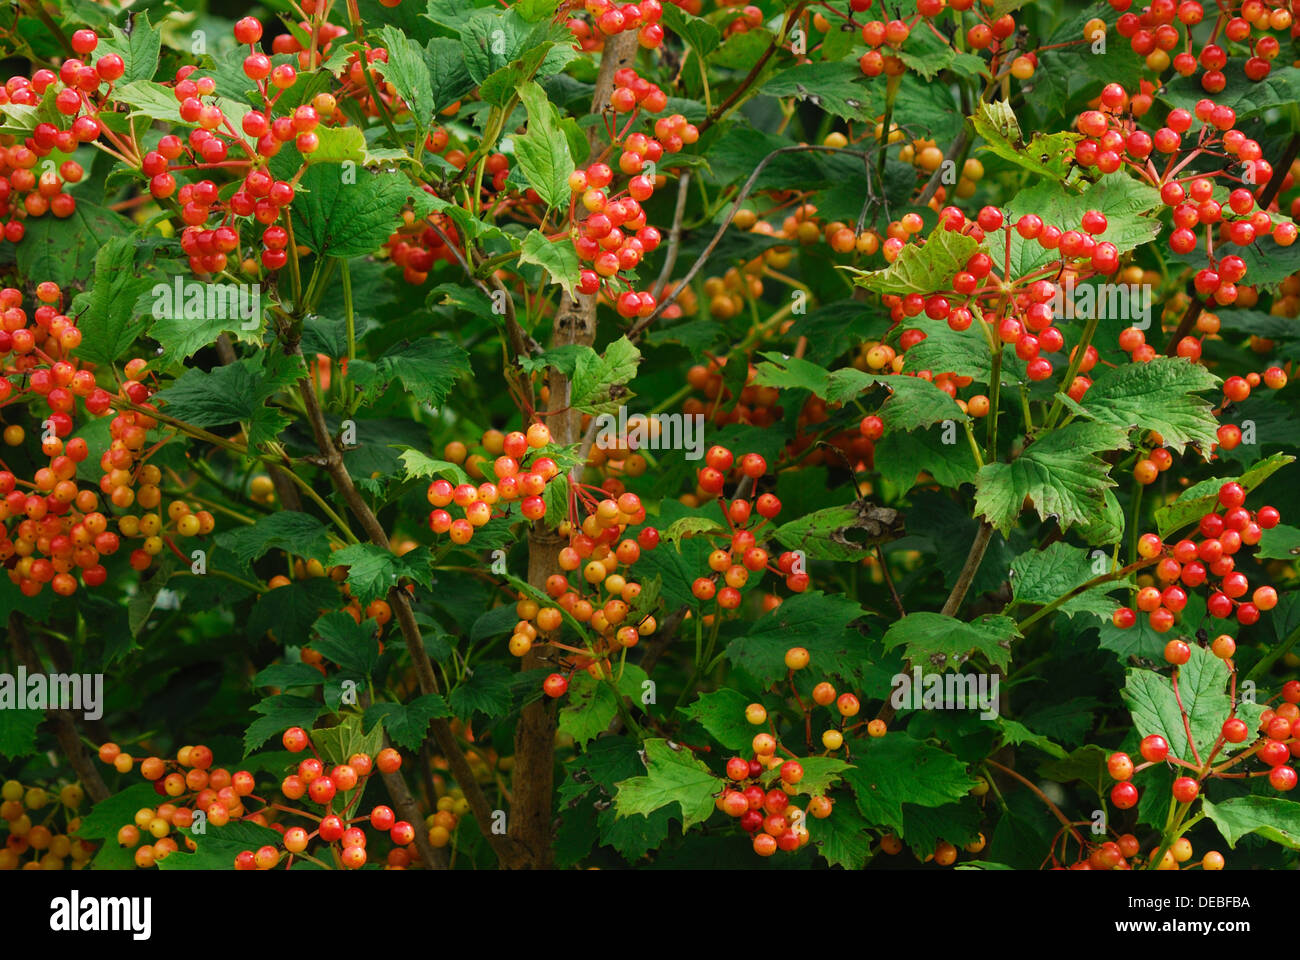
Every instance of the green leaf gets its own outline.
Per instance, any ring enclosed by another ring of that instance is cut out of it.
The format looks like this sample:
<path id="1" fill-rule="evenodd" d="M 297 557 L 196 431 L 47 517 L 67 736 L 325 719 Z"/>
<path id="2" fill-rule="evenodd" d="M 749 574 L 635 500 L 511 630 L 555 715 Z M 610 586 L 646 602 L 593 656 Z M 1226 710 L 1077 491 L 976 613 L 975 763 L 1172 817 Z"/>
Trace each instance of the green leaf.
<path id="1" fill-rule="evenodd" d="M 215 342 L 222 333 L 231 333 L 236 340 L 261 346 L 264 318 L 261 308 L 260 289 L 254 285 L 239 285 L 231 283 L 208 283 L 176 277 L 170 282 L 159 282 L 139 297 L 135 309 L 148 312 L 153 319 L 148 333 L 164 350 L 157 366 L 164 367 L 187 359 L 202 348 Z"/>
<path id="2" fill-rule="evenodd" d="M 661 533 L 661 541 L 674 543 L 679 554 L 682 541 L 694 537 L 704 535 L 726 535 L 726 529 L 716 520 L 708 516 L 694 515 L 687 515 L 679 518 L 671 522 Z"/>
<path id="3" fill-rule="evenodd" d="M 559 712 L 559 729 L 573 737 L 575 742 L 581 746 L 603 734 L 618 714 L 618 706 L 615 692 L 608 683 L 596 679 L 585 672 L 579 672 L 574 675 L 570 683 L 567 703 Z M 635 664 L 624 664 L 616 683 L 620 696 L 631 698 L 634 703 L 639 703 L 642 692 L 642 685 L 647 679 L 645 671 Z"/>
<path id="4" fill-rule="evenodd" d="M 396 27 L 386 26 L 378 31 L 379 38 L 388 55 L 386 61 L 376 61 L 376 70 L 395 90 L 410 110 L 415 128 L 417 143 L 423 143 L 433 118 L 436 106 L 430 73 L 426 60 L 426 50 Z"/>
<path id="5" fill-rule="evenodd" d="M 954 331 L 944 323 L 927 323 L 918 325 L 926 334 L 926 338 L 910 347 L 904 355 L 904 373 L 915 374 L 928 370 L 938 373 L 944 371 L 960 376 L 968 376 L 980 383 L 990 383 L 992 375 L 992 358 L 987 341 L 978 327 L 974 325 L 963 331 Z M 1000 379 L 1003 384 L 1016 385 L 1025 381 L 1024 362 L 1015 355 L 1014 348 L 1009 345 L 1004 348 Z M 972 304 L 972 311 L 978 313 L 978 307 Z"/>
<path id="6" fill-rule="evenodd" d="M 423 337 L 413 342 L 403 341 L 391 347 L 376 361 L 372 373 L 354 375 L 354 380 L 371 394 L 377 395 L 385 385 L 394 381 L 400 382 L 407 392 L 419 402 L 436 407 L 441 406 L 457 382 L 470 372 L 468 354 L 457 344 L 446 338 Z"/>
<path id="7" fill-rule="evenodd" d="M 1063 758 L 1053 758 L 1040 763 L 1036 771 L 1040 777 L 1062 784 L 1077 781 L 1083 783 L 1095 794 L 1100 797 L 1103 790 L 1108 789 L 1111 779 L 1107 766 L 1108 751 L 1098 746 L 1091 744 L 1076 749 Z"/>
<path id="8" fill-rule="evenodd" d="M 812 843 L 831 866 L 839 866 L 846 870 L 859 870 L 870 860 L 872 839 L 867 829 L 867 822 L 853 805 L 845 800 L 835 805 L 830 816 L 824 819 L 810 819 L 806 821 Z"/>
<path id="9" fill-rule="evenodd" d="M 1234 481 L 1242 485 L 1247 493 L 1259 486 L 1277 471 L 1295 460 L 1293 455 L 1274 454 L 1254 465 L 1238 477 L 1228 477 L 1214 478 L 1197 483 L 1183 491 L 1175 502 L 1154 511 L 1159 535 L 1166 540 L 1174 532 L 1192 523 L 1198 522 L 1201 516 L 1216 508 L 1218 492 L 1224 483 Z"/>
<path id="10" fill-rule="evenodd" d="M 424 52 L 425 67 L 432 83 L 431 92 L 435 111 L 440 111 L 461 99 L 473 89 L 474 82 L 469 74 L 460 42 L 446 37 L 433 37 L 429 42 Z"/>
<path id="11" fill-rule="evenodd" d="M 804 794 L 811 797 L 825 794 L 835 784 L 841 781 L 846 770 L 851 769 L 852 765 L 843 760 L 831 757 L 811 756 L 798 760 L 805 774 L 796 785 L 781 784 L 783 790 L 789 794 Z M 765 772 L 761 778 L 768 787 L 777 785 L 780 780 L 780 767 Z"/>
<path id="12" fill-rule="evenodd" d="M 15 761 L 36 752 L 37 729 L 46 717 L 42 710 L 5 708 L 0 710 L 0 755 Z"/>
<path id="13" fill-rule="evenodd" d="M 878 506 L 864 498 L 847 505 L 822 509 L 780 526 L 771 534 L 779 543 L 792 550 L 802 550 L 810 560 L 857 561 L 877 545 L 899 538 L 903 532 L 903 520 L 898 511 Z"/>
<path id="14" fill-rule="evenodd" d="M 365 711 L 363 729 L 369 730 L 380 721 L 393 742 L 413 752 L 418 752 L 426 737 L 429 724 L 433 719 L 451 717 L 452 713 L 445 700 L 439 694 L 425 694 L 405 704 L 382 702 L 374 703 Z"/>
<path id="15" fill-rule="evenodd" d="M 1060 759 L 1066 756 L 1065 750 L 1045 735 L 1037 733 L 1021 723 L 1004 717 L 999 717 L 997 721 L 1002 736 L 1001 743 L 1011 746 L 1031 745 L 1053 757 Z"/>
<path id="16" fill-rule="evenodd" d="M 812 668 L 847 679 L 855 677 L 864 665 L 862 636 L 849 625 L 864 615 L 860 605 L 846 596 L 811 591 L 790 596 L 779 606 L 751 624 L 745 635 L 729 642 L 726 651 L 727 659 L 767 686 L 784 679 L 789 671 L 784 662 L 785 653 L 791 646 L 803 646 L 810 652 Z"/>
<path id="17" fill-rule="evenodd" d="M 928 380 L 914 377 L 896 375 L 883 378 L 879 381 L 891 389 L 891 395 L 878 412 L 887 430 L 898 430 L 909 431 L 951 421 L 962 423 L 969 422 L 970 418 L 957 404 L 955 400 Z"/>
<path id="18" fill-rule="evenodd" d="M 491 719 L 505 715 L 510 709 L 512 701 L 511 686 L 511 673 L 502 664 L 489 662 L 476 667 L 469 676 L 450 693 L 448 700 L 457 717 L 468 720 L 473 712 L 481 713 Z"/>
<path id="19" fill-rule="evenodd" d="M 345 764 L 351 756 L 357 753 L 367 753 L 373 757 L 381 750 L 383 742 L 383 732 L 378 726 L 365 731 L 362 716 L 352 714 L 335 726 L 310 731 L 312 744 L 327 764 Z"/>
<path id="20" fill-rule="evenodd" d="M 906 840 L 909 848 L 918 859 L 922 859 L 934 853 L 939 841 L 947 841 L 959 847 L 978 839 L 981 813 L 973 798 L 966 797 L 961 801 L 931 808 L 910 804 L 904 805 L 903 812 L 904 825 L 901 834 Z"/>
<path id="21" fill-rule="evenodd" d="M 261 715 L 248 726 L 244 736 L 245 756 L 262 746 L 272 737 L 282 734 L 288 727 L 299 726 L 309 731 L 316 719 L 325 708 L 315 700 L 293 695 L 279 694 L 263 699 L 252 707 L 252 711 Z"/>
<path id="22" fill-rule="evenodd" d="M 626 386 L 635 376 L 641 357 L 640 351 L 624 336 L 607 346 L 603 356 L 584 353 L 578 355 L 572 382 L 570 404 L 573 409 L 592 414 L 614 413 L 633 396 Z"/>
<path id="23" fill-rule="evenodd" d="M 277 437 L 290 420 L 275 408 L 267 405 L 267 401 L 281 390 L 293 384 L 306 373 L 302 358 L 278 351 L 265 351 L 207 371 L 192 367 L 168 387 L 158 393 L 157 398 L 165 404 L 168 415 L 201 427 L 213 427 L 237 422 L 249 424 L 249 445 L 254 446 Z"/>
<path id="24" fill-rule="evenodd" d="M 1263 531 L 1255 556 L 1257 560 L 1264 559 L 1276 559 L 1293 561 L 1300 556 L 1300 528 L 1287 525 L 1280 525 Z"/>
<path id="25" fill-rule="evenodd" d="M 887 651 L 904 645 L 904 655 L 914 664 L 939 670 L 957 669 L 976 653 L 982 655 L 989 664 L 1004 669 L 1010 662 L 1012 642 L 1020 637 L 1015 621 L 1005 616 L 984 615 L 969 623 L 939 613 L 919 612 L 903 617 L 890 626 L 882 640 Z"/>
<path id="26" fill-rule="evenodd" d="M 245 850 L 255 850 L 263 846 L 277 846 L 283 842 L 282 835 L 271 829 L 248 821 L 234 821 L 220 827 L 208 825 L 204 833 L 194 833 L 189 827 L 178 831 L 195 841 L 196 849 L 193 853 L 185 852 L 185 846 L 157 862 L 158 869 L 165 871 L 198 870 L 233 870 L 236 855 Z"/>
<path id="27" fill-rule="evenodd" d="M 53 281 L 64 287 L 88 281 L 92 276 L 97 256 L 111 238 L 125 236 L 130 223 L 117 213 L 80 198 L 74 211 L 67 219 L 50 216 L 26 219 L 26 234 L 16 250 L 18 269 L 28 278 Z M 84 349 L 79 348 L 78 355 L 84 355 Z"/>
<path id="28" fill-rule="evenodd" d="M 809 361 L 772 352 L 761 353 L 766 360 L 757 366 L 753 382 L 759 386 L 769 386 L 781 389 L 807 389 L 831 403 L 842 403 L 853 399 L 864 390 L 874 385 L 886 386 L 891 394 L 880 411 L 889 429 L 911 430 L 950 420 L 965 422 L 969 419 L 952 398 L 928 381 L 917 377 L 889 376 L 865 373 L 850 367 L 831 372 Z"/>
<path id="29" fill-rule="evenodd" d="M 888 431 L 876 445 L 874 464 L 885 480 L 897 487 L 904 494 L 915 485 L 922 471 L 927 472 L 937 483 L 954 488 L 976 479 L 976 464 L 970 448 L 954 427 L 939 427 L 915 431 Z"/>
<path id="30" fill-rule="evenodd" d="M 1057 540 L 1042 550 L 1032 550 L 1020 555 L 1012 565 L 1013 602 L 1042 605 L 1050 603 L 1097 576 L 1093 560 L 1088 551 Z M 1122 586 L 1128 581 L 1116 581 L 1099 585 L 1072 598 L 1058 608 L 1058 612 L 1070 618 L 1081 613 L 1107 618 L 1121 605 L 1106 594 Z M 1110 564 L 1107 560 L 1101 573 L 1110 573 Z"/>
<path id="31" fill-rule="evenodd" d="M 750 749 L 755 731 L 744 715 L 750 700 L 737 690 L 724 687 L 714 692 L 701 694 L 694 703 L 680 709 L 683 715 L 701 724 L 716 741 L 728 750 L 741 751 Z"/>
<path id="32" fill-rule="evenodd" d="M 1103 452 L 1128 448 L 1126 431 L 1110 425 L 1075 421 L 1050 433 L 1027 448 L 1021 456 L 1009 463 L 994 462 L 985 465 L 976 476 L 976 512 L 1006 536 L 1015 523 L 1026 501 L 1043 518 L 1055 517 L 1063 530 L 1087 522 L 1092 514 L 1103 507 L 1103 491 L 1116 485 L 1109 475 L 1109 465 L 1097 455 Z"/>
<path id="33" fill-rule="evenodd" d="M 368 149 L 364 134 L 360 127 L 350 126 L 329 127 L 321 126 L 317 128 L 318 146 L 314 152 L 307 154 L 300 154 L 301 162 L 309 166 L 323 164 L 341 164 L 346 163 L 375 165 L 381 162 L 382 154 L 377 151 L 373 153 Z"/>
<path id="34" fill-rule="evenodd" d="M 1216 824 L 1231 850 L 1235 849 L 1238 841 L 1247 834 L 1256 834 L 1292 850 L 1300 850 L 1300 803 L 1277 797 L 1252 795 L 1233 797 L 1218 803 L 1212 803 L 1207 797 L 1202 803 L 1203 812 Z"/>
<path id="35" fill-rule="evenodd" d="M 1082 743 L 1095 721 L 1097 708 L 1102 706 L 1101 702 L 1091 697 L 1077 697 L 1069 700 L 1054 702 L 1035 707 L 1024 715 L 1024 722 L 1030 727 L 1065 743 L 1075 745 Z"/>
<path id="36" fill-rule="evenodd" d="M 975 54 L 959 51 L 948 41 L 928 30 L 914 30 L 897 55 L 909 69 L 927 80 L 932 80 L 944 70 L 950 70 L 963 77 L 987 76 L 987 67 L 984 61 Z"/>
<path id="37" fill-rule="evenodd" d="M 877 293 L 903 295 L 911 293 L 930 294 L 935 290 L 949 287 L 953 276 L 965 267 L 966 262 L 980 247 L 979 243 L 969 236 L 940 227 L 931 232 L 924 244 L 909 243 L 904 245 L 897 259 L 886 268 L 870 272 L 850 271 L 855 274 L 854 283 Z"/>
<path id="38" fill-rule="evenodd" d="M 851 61 L 823 62 L 799 64 L 775 74 L 762 85 L 762 94 L 775 97 L 794 97 L 847 120 L 870 120 L 878 105 L 878 101 L 856 64 Z M 863 163 L 859 158 L 853 157 L 854 162 Z M 862 169 L 859 175 L 866 176 L 866 170 Z"/>
<path id="39" fill-rule="evenodd" d="M 373 672 L 380 656 L 378 642 L 376 638 L 377 624 L 369 619 L 359 624 L 347 612 L 335 611 L 323 615 L 313 624 L 312 631 L 314 635 L 311 646 L 327 660 L 345 669 L 367 677 Z"/>
<path id="40" fill-rule="evenodd" d="M 134 262 L 136 245 L 124 237 L 110 237 L 95 258 L 94 280 L 88 292 L 78 296 L 73 310 L 85 310 L 78 324 L 84 338 L 77 355 L 83 360 L 98 364 L 108 364 L 117 360 L 129 349 L 143 329 L 144 319 L 135 312 L 135 305 L 141 294 L 154 285 L 151 279 L 136 272 Z"/>
<path id="41" fill-rule="evenodd" d="M 1227 665 L 1207 649 L 1192 643 L 1190 661 L 1178 670 L 1178 688 L 1183 708 L 1188 715 L 1192 736 L 1201 760 L 1206 758 L 1231 710 L 1231 701 L 1226 691 L 1230 675 Z M 1185 729 L 1178 698 L 1174 694 L 1170 678 L 1153 670 L 1129 668 L 1122 696 L 1132 715 L 1135 729 L 1139 737 L 1160 733 L 1169 744 L 1171 756 L 1188 761 L 1194 760 Z"/>
<path id="42" fill-rule="evenodd" d="M 171 125 L 190 127 L 194 126 L 182 119 L 179 111 L 180 103 L 173 94 L 171 88 L 149 80 L 138 79 L 114 87 L 113 99 L 132 108 L 130 116 L 164 121 Z M 235 99 L 220 96 L 204 97 L 204 103 L 213 103 L 221 109 L 225 117 L 236 130 L 240 128 L 244 117 L 252 108 L 247 104 Z"/>
<path id="43" fill-rule="evenodd" d="M 967 774 L 965 765 L 949 752 L 900 732 L 889 734 L 882 738 L 870 738 L 857 756 L 857 765 L 845 773 L 845 779 L 853 787 L 856 803 L 869 824 L 901 831 L 904 827 L 902 804 L 908 803 L 926 807 L 937 807 L 966 796 L 975 781 Z"/>
<path id="44" fill-rule="evenodd" d="M 90 840 L 106 840 L 113 837 L 112 845 L 116 846 L 116 834 L 125 823 L 132 822 L 135 813 L 143 807 L 157 806 L 159 796 L 151 783 L 133 783 L 96 804 L 82 817 L 80 826 L 76 833 L 79 838 Z"/>
<path id="45" fill-rule="evenodd" d="M 1056 181 L 1064 180 L 1072 165 L 1074 145 L 1082 135 L 1068 131 L 1049 134 L 1036 133 L 1026 145 L 1018 120 L 1007 101 L 984 102 L 971 120 L 976 133 L 983 139 L 985 148 L 996 155 L 1037 175 Z"/>
<path id="46" fill-rule="evenodd" d="M 245 633 L 252 639 L 261 639 L 270 630 L 278 642 L 285 645 L 302 643 L 307 640 L 311 626 L 326 609 L 339 607 L 339 595 L 337 585 L 328 578 L 308 578 L 275 588 L 259 596 L 249 616 Z"/>
<path id="47" fill-rule="evenodd" d="M 259 672 L 253 680 L 253 687 L 270 687 L 285 690 L 295 687 L 321 685 L 326 678 L 313 666 L 300 662 L 272 664 Z"/>
<path id="48" fill-rule="evenodd" d="M 403 465 L 405 479 L 419 478 L 423 479 L 445 477 L 455 484 L 469 483 L 469 478 L 462 468 L 456 464 L 446 461 L 435 459 L 413 448 L 408 448 L 398 456 Z"/>
<path id="49" fill-rule="evenodd" d="M 1107 230 L 1095 239 L 1114 243 L 1121 255 L 1154 239 L 1162 227 L 1152 212 L 1163 209 L 1158 190 L 1122 172 L 1116 172 L 1101 177 L 1079 193 L 1063 188 L 1056 182 L 1045 180 L 1015 194 L 1005 208 L 1006 224 L 1013 224 L 1025 213 L 1035 213 L 1046 223 L 1062 230 L 1079 229 L 1085 211 L 1098 210 L 1108 218 Z M 1035 240 L 1026 240 L 1014 229 L 1005 227 L 987 234 L 985 245 L 1000 273 L 1005 259 L 1006 229 L 1010 232 L 1010 264 L 1012 277 L 1022 276 L 1057 260 L 1059 253 L 1045 249 Z"/>
<path id="50" fill-rule="evenodd" d="M 323 563 L 329 562 L 330 552 L 327 530 L 322 522 L 311 515 L 294 511 L 283 511 L 258 518 L 254 524 L 237 527 L 217 534 L 216 539 L 218 545 L 229 550 L 245 565 L 250 565 L 272 549 L 281 549 L 303 558 L 316 559 Z"/>
<path id="51" fill-rule="evenodd" d="M 1099 648 L 1111 651 L 1127 666 L 1131 662 L 1129 658 L 1136 657 L 1159 663 L 1163 661 L 1163 650 L 1170 637 L 1166 634 L 1156 632 L 1150 625 L 1149 618 L 1140 615 L 1132 627 L 1121 629 L 1114 624 L 1108 615 L 1099 621 Z M 1197 624 L 1205 618 L 1205 601 L 1196 592 L 1190 592 L 1187 606 L 1179 616 L 1182 623 Z"/>
<path id="52" fill-rule="evenodd" d="M 1262 81 L 1251 80 L 1241 71 L 1228 70 L 1226 87 L 1214 96 L 1214 103 L 1231 107 L 1236 112 L 1238 124 L 1269 109 L 1295 104 L 1300 97 L 1300 70 L 1293 66 L 1275 66 Z M 1195 104 L 1205 96 L 1199 76 L 1193 77 L 1175 77 L 1160 87 L 1160 98 L 1172 108 L 1179 107 L 1194 112 Z"/>
<path id="53" fill-rule="evenodd" d="M 382 597 L 391 589 L 398 586 L 403 578 L 408 578 L 417 583 L 426 585 L 430 582 L 432 555 L 426 548 L 419 548 L 401 556 L 374 544 L 358 542 L 333 553 L 333 563 L 348 567 L 348 584 L 353 596 L 364 605 Z"/>
<path id="54" fill-rule="evenodd" d="M 1204 367 L 1181 357 L 1158 357 L 1147 363 L 1129 363 L 1108 369 L 1097 378 L 1079 403 L 1062 393 L 1062 402 L 1074 413 L 1127 430 L 1138 428 L 1159 432 L 1168 446 L 1182 453 L 1187 443 L 1195 442 L 1207 450 L 1216 442 L 1218 422 L 1212 412 L 1212 404 L 1195 393 L 1216 388 L 1222 382 Z"/>
<path id="55" fill-rule="evenodd" d="M 572 195 L 568 180 L 575 168 L 568 142 L 560 126 L 559 112 L 536 82 L 530 81 L 516 88 L 527 112 L 528 122 L 525 134 L 513 138 L 514 148 L 521 170 L 529 183 L 549 208 L 564 208 Z"/>
<path id="56" fill-rule="evenodd" d="M 400 173 L 374 173 L 362 167 L 318 163 L 308 168 L 299 182 L 299 190 L 292 207 L 296 240 L 317 254 L 343 258 L 363 256 L 374 252 L 400 224 L 402 210 L 414 200 L 418 211 L 426 208 L 427 195 Z"/>
<path id="57" fill-rule="evenodd" d="M 714 795 L 723 787 L 723 781 L 712 773 L 689 749 L 679 746 L 675 749 L 664 739 L 647 739 L 643 745 L 648 775 L 624 780 L 618 784 L 615 805 L 619 818 L 638 814 L 645 816 L 676 802 L 682 810 L 683 835 L 691 825 L 706 821 L 715 809 Z"/>
<path id="58" fill-rule="evenodd" d="M 1110 545 L 1120 542 L 1123 536 L 1125 522 L 1124 513 L 1112 490 L 1105 490 L 1103 498 L 1103 504 L 1100 510 L 1077 528 L 1078 535 L 1086 542 L 1096 545 Z"/>
<path id="59" fill-rule="evenodd" d="M 718 29 L 711 23 L 697 16 L 692 15 L 675 6 L 671 11 L 665 7 L 662 18 L 662 25 L 682 38 L 698 57 L 705 58 L 719 45 L 721 35 Z"/>
<path id="60" fill-rule="evenodd" d="M 577 254 L 572 245 L 566 238 L 552 243 L 540 230 L 533 229 L 524 237 L 519 258 L 520 262 L 534 264 L 543 268 L 553 283 L 560 285 L 571 297 L 575 295 L 575 286 L 579 278 L 580 264 Z"/>
<path id="61" fill-rule="evenodd" d="M 101 34 L 95 56 L 96 60 L 109 53 L 116 53 L 122 57 L 125 69 L 122 77 L 114 83 L 125 84 L 137 80 L 151 80 L 157 67 L 161 48 L 161 32 L 151 25 L 147 13 L 142 13 L 131 21 L 132 30 L 129 35 L 115 24 L 110 24 L 107 35 Z"/>
<path id="62" fill-rule="evenodd" d="M 825 398 L 829 387 L 829 371 L 817 364 L 798 357 L 790 357 L 780 353 L 771 351 L 760 354 L 766 359 L 755 367 L 754 385 L 794 390 L 799 389 L 807 390 Z M 860 374 L 859 391 L 872 385 L 876 379 L 853 369 L 854 374 Z"/>

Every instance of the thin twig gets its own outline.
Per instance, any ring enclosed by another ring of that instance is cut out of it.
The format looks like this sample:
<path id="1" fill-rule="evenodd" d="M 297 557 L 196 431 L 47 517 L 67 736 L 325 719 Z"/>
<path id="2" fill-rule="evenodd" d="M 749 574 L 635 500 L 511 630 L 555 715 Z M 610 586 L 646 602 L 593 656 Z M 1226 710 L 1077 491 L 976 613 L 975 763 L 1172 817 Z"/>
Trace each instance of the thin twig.
<path id="1" fill-rule="evenodd" d="M 647 317 L 641 319 L 628 330 L 627 337 L 635 341 L 677 298 L 681 291 L 687 288 L 717 247 L 743 203 L 768 163 L 779 155 L 805 151 L 816 151 L 848 154 L 863 157 L 867 156 L 864 152 L 810 144 L 804 144 L 779 148 L 766 155 L 758 164 L 738 194 L 723 222 L 706 248 L 700 255 L 682 280 L 675 285 L 672 293 L 665 297 Z"/>
<path id="2" fill-rule="evenodd" d="M 652 289 L 652 294 L 657 300 L 666 286 L 675 267 L 679 251 L 683 219 L 691 177 L 691 172 L 687 170 L 680 175 L 673 220 L 667 242 L 664 264 Z"/>

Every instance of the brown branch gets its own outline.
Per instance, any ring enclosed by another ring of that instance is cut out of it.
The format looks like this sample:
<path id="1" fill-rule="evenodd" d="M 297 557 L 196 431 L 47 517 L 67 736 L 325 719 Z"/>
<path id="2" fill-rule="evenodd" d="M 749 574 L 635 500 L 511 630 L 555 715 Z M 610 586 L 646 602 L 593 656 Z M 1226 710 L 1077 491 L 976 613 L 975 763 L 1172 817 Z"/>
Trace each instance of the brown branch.
<path id="1" fill-rule="evenodd" d="M 735 91 L 708 115 L 698 128 L 701 135 L 725 115 L 739 99 L 753 84 L 761 72 L 780 47 L 780 41 L 784 36 L 789 25 L 799 18 L 806 4 L 800 2 L 788 13 L 782 33 L 774 38 L 757 60 Z"/>
<path id="2" fill-rule="evenodd" d="M 971 584 L 978 571 L 994 531 L 992 525 L 983 520 L 980 524 L 964 565 L 940 613 L 946 616 L 954 616 L 964 600 Z"/>
<path id="3" fill-rule="evenodd" d="M 513 792 L 510 798 L 509 836 L 521 851 L 518 866 L 543 870 L 553 866 L 554 743 L 557 724 L 555 700 L 544 698 L 523 706 L 515 733 L 515 763 L 512 775 Z M 581 294 L 576 298 L 562 293 L 553 324 L 552 347 L 595 344 L 597 298 Z M 582 432 L 581 412 L 570 408 L 570 379 L 554 368 L 547 368 L 547 383 L 549 391 L 546 421 L 555 444 L 564 445 L 580 442 Z M 634 61 L 638 47 L 634 32 L 628 30 L 606 40 L 593 93 L 591 114 L 604 114 L 614 87 L 614 73 Z M 542 589 L 548 577 L 560 571 L 558 556 L 566 541 L 556 531 L 537 521 L 529 529 L 528 583 Z M 520 662 L 521 672 L 552 667 L 544 653 L 549 636 L 544 634 Z M 595 123 L 587 133 L 593 154 L 597 154 L 604 125 Z"/>
<path id="4" fill-rule="evenodd" d="M 385 549 L 390 546 L 387 534 L 353 482 L 343 462 L 342 454 L 330 433 L 311 380 L 307 377 L 298 384 L 316 444 L 321 454 L 322 465 L 372 543 Z M 493 809 L 483 792 L 446 719 L 439 718 L 431 722 L 432 731 L 468 801 L 485 838 L 503 866 L 517 866 L 519 858 L 515 846 L 508 838 L 492 832 Z M 409 596 L 403 588 L 395 587 L 388 592 L 389 601 L 414 664 L 422 694 L 439 693 L 439 685 L 412 610 Z M 426 863 L 434 863 L 432 848 L 426 855 L 427 831 L 417 828 L 416 839 Z M 301 357 L 300 343 L 294 342 L 290 350 Z"/>
<path id="5" fill-rule="evenodd" d="M 1054 803 L 1034 784 L 1018 772 L 1000 763 L 989 758 L 985 762 L 1017 780 L 1032 791 L 1049 809 L 1062 825 L 1072 833 L 1081 848 L 1085 846 L 1083 839 L 1070 821 Z"/>
<path id="6" fill-rule="evenodd" d="M 906 613 L 900 596 L 893 581 L 884 552 L 880 544 L 875 544 L 875 550 L 876 558 L 881 568 L 884 581 L 888 588 L 895 607 L 900 617 L 905 617 Z"/>
<path id="7" fill-rule="evenodd" d="M 648 316 L 639 320 L 627 331 L 629 339 L 636 340 L 677 298 L 681 291 L 686 288 L 703 267 L 719 243 L 767 164 L 778 155 L 807 151 L 820 151 L 865 156 L 861 151 L 852 151 L 840 148 L 809 144 L 779 148 L 769 153 L 760 161 L 734 201 L 726 217 L 707 246 L 681 281 L 675 285 L 673 292 L 662 300 Z"/>
<path id="8" fill-rule="evenodd" d="M 678 257 L 682 230 L 682 224 L 691 178 L 690 170 L 682 171 L 679 181 L 673 219 L 667 241 L 664 264 L 652 289 L 652 294 L 657 300 L 670 279 Z"/>

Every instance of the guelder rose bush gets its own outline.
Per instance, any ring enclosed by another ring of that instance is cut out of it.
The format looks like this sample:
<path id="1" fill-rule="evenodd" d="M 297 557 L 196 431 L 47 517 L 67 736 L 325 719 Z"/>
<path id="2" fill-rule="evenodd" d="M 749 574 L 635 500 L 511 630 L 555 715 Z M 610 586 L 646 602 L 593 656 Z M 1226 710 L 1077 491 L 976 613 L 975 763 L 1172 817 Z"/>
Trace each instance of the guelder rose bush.
<path id="1" fill-rule="evenodd" d="M 754 4 L 298 0 L 280 20 L 253 6 L 228 21 L 185 0 L 170 8 L 22 3 L 3 55 L 24 67 L 0 87 L 0 555 L 7 642 L 0 682 L 0 868 L 323 869 L 775 865 L 1154 869 L 1295 868 L 1300 705 L 1294 501 L 1300 286 L 1296 36 L 1288 3 L 861 0 Z M 102 704 L 64 703 L 70 674 L 105 680 Z M 18 673 L 50 677 L 48 698 L 17 693 Z"/>

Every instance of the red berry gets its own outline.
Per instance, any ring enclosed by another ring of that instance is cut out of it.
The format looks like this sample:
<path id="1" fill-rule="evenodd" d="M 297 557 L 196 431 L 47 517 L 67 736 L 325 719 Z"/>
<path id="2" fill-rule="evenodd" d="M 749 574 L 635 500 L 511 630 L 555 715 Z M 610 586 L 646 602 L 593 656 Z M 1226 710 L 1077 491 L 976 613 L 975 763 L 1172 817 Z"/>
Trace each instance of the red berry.
<path id="1" fill-rule="evenodd" d="M 1176 800 L 1181 803 L 1191 803 L 1199 795 L 1200 785 L 1196 780 L 1190 777 L 1180 777 L 1174 780 L 1172 791 Z"/>

